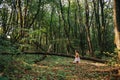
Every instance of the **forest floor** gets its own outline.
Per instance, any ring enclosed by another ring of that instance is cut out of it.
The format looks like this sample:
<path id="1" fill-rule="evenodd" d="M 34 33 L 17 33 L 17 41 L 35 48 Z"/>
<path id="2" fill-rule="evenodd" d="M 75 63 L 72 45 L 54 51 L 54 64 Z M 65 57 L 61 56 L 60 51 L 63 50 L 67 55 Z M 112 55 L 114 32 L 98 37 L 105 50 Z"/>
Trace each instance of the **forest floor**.
<path id="1" fill-rule="evenodd" d="M 47 58 L 45 58 L 45 60 L 38 62 L 36 64 L 32 62 L 32 58 L 28 57 L 26 58 L 27 60 L 26 62 L 24 57 L 24 59 L 18 59 L 12 62 L 11 63 L 4 72 L 1 76 L 5 76 L 10 80 L 116 80 L 115 77 L 112 76 L 112 73 L 115 72 L 115 71 L 117 67 L 109 66 L 106 64 L 98 63 L 90 61 L 84 60 L 80 60 L 82 61 L 78 64 L 74 64 L 72 63 L 73 59 L 71 58 L 61 57 L 51 56 L 47 56 Z M 0 80 L 2 80 L 1 77 Z M 113 72 L 111 71 L 114 70 Z"/>

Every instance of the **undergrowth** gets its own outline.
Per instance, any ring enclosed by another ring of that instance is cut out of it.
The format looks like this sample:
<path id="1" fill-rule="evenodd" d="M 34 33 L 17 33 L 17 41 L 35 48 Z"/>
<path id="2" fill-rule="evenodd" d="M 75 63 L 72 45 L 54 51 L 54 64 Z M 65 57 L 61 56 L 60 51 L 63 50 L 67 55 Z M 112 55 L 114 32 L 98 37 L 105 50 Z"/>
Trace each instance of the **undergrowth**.
<path id="1" fill-rule="evenodd" d="M 72 63 L 73 59 L 71 58 L 62 57 L 52 56 L 47 56 L 47 58 L 45 58 L 45 60 L 37 62 L 38 63 L 34 63 L 34 62 L 37 58 L 37 60 L 43 56 L 38 55 L 18 55 L 20 56 L 15 56 L 12 58 L 16 60 L 11 61 L 4 71 L 3 70 L 3 75 L 0 77 L 7 78 L 7 80 L 101 80 L 101 79 L 105 80 L 109 74 L 110 73 L 103 73 L 91 72 L 91 70 L 98 69 L 98 67 L 90 64 L 90 62 L 88 61 L 81 60 L 81 63 L 79 64 L 74 64 Z"/>

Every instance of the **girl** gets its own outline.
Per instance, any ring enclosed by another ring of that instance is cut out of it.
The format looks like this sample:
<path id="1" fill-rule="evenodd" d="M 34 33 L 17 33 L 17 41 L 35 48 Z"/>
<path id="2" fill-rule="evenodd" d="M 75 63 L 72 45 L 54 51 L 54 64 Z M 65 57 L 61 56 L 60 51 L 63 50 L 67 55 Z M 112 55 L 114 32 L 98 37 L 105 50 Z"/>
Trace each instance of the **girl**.
<path id="1" fill-rule="evenodd" d="M 79 63 L 80 62 L 79 51 L 75 50 L 75 58 L 73 62 L 74 63 Z"/>

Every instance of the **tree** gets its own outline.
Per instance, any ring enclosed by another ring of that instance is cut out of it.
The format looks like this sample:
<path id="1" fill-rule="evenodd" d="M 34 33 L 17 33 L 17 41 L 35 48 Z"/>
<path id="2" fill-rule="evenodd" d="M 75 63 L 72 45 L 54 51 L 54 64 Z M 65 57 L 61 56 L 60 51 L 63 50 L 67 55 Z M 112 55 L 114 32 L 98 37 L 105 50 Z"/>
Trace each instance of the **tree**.
<path id="1" fill-rule="evenodd" d="M 86 19 L 85 23 L 86 35 L 89 49 L 89 52 L 91 56 L 94 56 L 93 51 L 92 43 L 91 43 L 90 30 L 90 22 L 89 17 L 90 19 L 89 14 L 90 16 L 89 11 L 89 7 L 88 2 L 89 1 L 85 0 L 85 17 L 86 17 L 85 21 Z"/>
<path id="2" fill-rule="evenodd" d="M 13 42 L 11 43 L 16 43 L 20 44 L 20 48 L 22 46 L 29 45 L 34 49 L 40 51 L 47 51 L 49 45 L 52 45 L 52 52 L 59 52 L 72 53 L 75 49 L 79 50 L 82 55 L 86 55 L 86 53 L 90 53 L 91 56 L 96 56 L 97 52 L 102 56 L 104 51 L 112 51 L 111 46 L 113 49 L 114 45 L 108 43 L 112 43 L 114 34 L 112 33 L 113 27 L 112 21 L 114 19 L 110 16 L 114 15 L 112 13 L 112 1 L 110 0 L 59 0 L 11 0 L 13 1 L 7 0 L 2 0 L 1 2 L 0 0 L 0 5 L 6 4 L 0 9 L 0 21 L 1 25 L 0 26 L 2 31 L 1 32 L 7 36 L 8 34 L 11 38 L 9 39 Z"/>
<path id="3" fill-rule="evenodd" d="M 115 38 L 115 43 L 118 50 L 118 57 L 120 61 L 120 7 L 119 3 L 120 5 L 120 0 L 114 0 L 114 24 Z"/>

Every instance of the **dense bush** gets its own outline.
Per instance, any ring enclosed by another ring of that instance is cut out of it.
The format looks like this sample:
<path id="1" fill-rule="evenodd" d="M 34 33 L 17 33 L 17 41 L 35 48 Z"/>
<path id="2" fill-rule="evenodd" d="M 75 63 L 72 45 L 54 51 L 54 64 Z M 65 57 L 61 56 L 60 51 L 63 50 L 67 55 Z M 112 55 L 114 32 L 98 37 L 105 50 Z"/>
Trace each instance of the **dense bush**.
<path id="1" fill-rule="evenodd" d="M 5 53 L 10 53 L 14 54 L 19 52 L 19 50 L 15 47 L 17 46 L 13 44 L 9 41 L 11 40 L 6 37 L 7 36 L 1 35 L 0 38 L 0 53 L 4 52 Z"/>
<path id="2" fill-rule="evenodd" d="M 16 49 L 16 45 L 13 44 L 10 42 L 10 39 L 8 39 L 5 35 L 0 35 L 0 72 L 4 71 L 6 67 L 9 65 L 10 62 L 13 60 L 13 55 L 12 54 L 16 54 L 17 53 L 20 51 L 18 49 Z M 1 53 L 3 53 L 2 55 Z M 8 54 L 6 54 L 7 52 Z M 5 55 L 4 54 L 5 54 Z"/>

